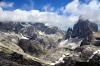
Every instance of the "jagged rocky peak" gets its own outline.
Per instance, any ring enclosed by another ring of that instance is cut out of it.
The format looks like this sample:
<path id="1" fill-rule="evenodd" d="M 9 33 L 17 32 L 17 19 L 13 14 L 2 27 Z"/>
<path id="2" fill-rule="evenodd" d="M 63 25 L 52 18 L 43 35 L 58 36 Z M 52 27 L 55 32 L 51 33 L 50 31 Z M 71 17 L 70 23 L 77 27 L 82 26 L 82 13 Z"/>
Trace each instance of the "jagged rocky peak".
<path id="1" fill-rule="evenodd" d="M 80 38 L 84 38 L 90 35 L 94 32 L 97 32 L 98 31 L 98 27 L 97 24 L 93 23 L 88 20 L 79 19 L 77 23 L 73 26 L 72 37 L 73 38 L 77 37 Z"/>
<path id="2" fill-rule="evenodd" d="M 66 33 L 66 38 L 67 40 L 70 35 L 72 38 L 78 37 L 79 38 L 84 38 L 90 35 L 94 32 L 97 32 L 98 30 L 98 25 L 95 23 L 91 22 L 88 20 L 79 19 L 77 23 L 75 24 L 74 25 L 72 30 L 72 28 L 68 28 L 67 32 Z M 67 36 L 68 36 L 68 37 L 67 38 Z"/>

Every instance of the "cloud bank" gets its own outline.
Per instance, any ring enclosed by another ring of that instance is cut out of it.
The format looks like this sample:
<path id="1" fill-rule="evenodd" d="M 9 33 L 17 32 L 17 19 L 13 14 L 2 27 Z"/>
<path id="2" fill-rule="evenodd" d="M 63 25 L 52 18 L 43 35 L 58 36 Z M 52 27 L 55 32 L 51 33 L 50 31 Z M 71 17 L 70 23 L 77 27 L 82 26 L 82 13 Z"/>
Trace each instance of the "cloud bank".
<path id="1" fill-rule="evenodd" d="M 58 26 L 59 28 L 63 28 L 67 26 L 67 25 L 71 26 L 72 24 L 70 23 L 74 23 L 75 20 L 77 20 L 77 17 L 73 16 L 68 17 L 61 15 L 56 14 L 58 13 L 50 12 L 40 12 L 39 10 L 35 10 L 27 11 L 18 9 L 13 11 L 4 11 L 1 7 L 0 9 L 0 21 L 5 22 L 11 21 L 16 22 L 40 22 L 45 23 L 51 25 Z"/>
<path id="2" fill-rule="evenodd" d="M 6 22 L 8 21 L 21 22 L 25 21 L 23 22 L 40 22 L 45 23 L 51 25 L 58 26 L 60 28 L 65 29 L 66 27 L 73 26 L 73 24 L 75 24 L 78 20 L 80 15 L 83 19 L 88 19 L 93 22 L 97 22 L 95 23 L 100 24 L 100 2 L 97 0 L 91 0 L 88 4 L 82 3 L 78 0 L 73 0 L 73 1 L 66 5 L 60 8 L 58 9 L 60 10 L 53 12 L 55 11 L 51 12 L 53 11 L 46 11 L 50 8 L 48 7 L 53 8 L 49 6 L 44 6 L 44 10 L 47 10 L 43 12 L 42 12 L 38 10 L 36 10 L 34 9 L 29 11 L 18 9 L 11 11 L 3 10 L 1 6 L 0 9 L 0 21 Z M 59 15 L 57 12 L 59 11 L 63 13 L 62 15 Z M 70 15 L 67 15 L 68 14 Z"/>
<path id="3" fill-rule="evenodd" d="M 76 16 L 80 16 L 84 19 L 88 19 L 93 22 L 95 22 L 99 24 L 100 24 L 100 1 L 98 0 L 90 0 L 88 4 L 80 3 L 79 0 L 75 0 L 65 6 L 64 8 L 63 6 L 63 11 L 62 9 L 63 13 L 69 13 Z"/>

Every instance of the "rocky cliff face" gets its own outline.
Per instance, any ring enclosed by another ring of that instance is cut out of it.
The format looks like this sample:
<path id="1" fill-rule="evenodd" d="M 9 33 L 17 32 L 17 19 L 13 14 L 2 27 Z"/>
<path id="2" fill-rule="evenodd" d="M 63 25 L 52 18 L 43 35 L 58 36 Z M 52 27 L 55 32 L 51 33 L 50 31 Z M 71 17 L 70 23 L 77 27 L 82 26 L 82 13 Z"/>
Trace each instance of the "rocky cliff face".
<path id="1" fill-rule="evenodd" d="M 65 35 L 66 38 L 64 38 L 68 40 L 66 40 L 62 42 L 61 41 L 60 47 L 62 46 L 64 48 L 68 51 L 70 52 L 66 52 L 69 54 L 64 58 L 65 63 L 61 63 L 56 65 L 59 66 L 77 66 L 78 64 L 81 65 L 82 63 L 79 62 L 87 62 L 83 64 L 87 65 L 87 64 L 90 65 L 95 66 L 99 66 L 100 63 L 98 62 L 100 57 L 99 58 L 100 53 L 99 49 L 100 50 L 99 44 L 98 44 L 100 39 L 98 38 L 100 38 L 99 35 L 100 33 L 98 32 L 98 28 L 97 24 L 91 22 L 87 20 L 85 20 L 79 19 L 79 21 L 73 26 L 73 30 L 72 28 L 69 28 Z M 95 39 L 93 39 L 93 35 L 95 35 Z M 83 40 L 82 41 L 82 42 L 79 41 Z M 93 42 L 94 41 L 96 42 Z"/>
<path id="2" fill-rule="evenodd" d="M 63 38 L 63 31 L 60 30 L 56 27 L 52 27 L 54 26 L 50 27 L 45 25 L 46 24 L 38 23 L 34 23 L 16 22 L 17 23 L 11 22 L 0 22 L 0 54 L 1 52 L 0 57 L 0 65 L 9 66 L 7 65 L 14 66 L 41 66 L 43 63 L 43 65 L 47 65 L 47 66 L 51 64 L 48 62 L 52 62 L 53 61 L 50 61 L 54 59 L 51 59 L 50 55 L 54 50 L 55 52 L 55 49 L 60 40 L 64 39 Z M 59 57 L 56 59 L 57 60 Z M 49 60 L 47 60 L 48 58 Z"/>
<path id="3" fill-rule="evenodd" d="M 73 38 L 77 37 L 80 38 L 84 38 L 90 35 L 94 32 L 97 32 L 98 31 L 98 27 L 97 24 L 93 23 L 89 22 L 91 21 L 79 19 L 79 21 L 73 26 L 72 37 Z"/>
<path id="4" fill-rule="evenodd" d="M 73 29 L 69 28 L 66 34 L 65 38 L 70 40 L 64 40 L 64 32 L 56 27 L 51 27 L 44 25 L 46 24 L 38 23 L 33 23 L 35 24 L 28 22 L 30 23 L 20 22 L 15 23 L 13 22 L 0 22 L 0 66 L 73 66 L 77 65 L 77 61 L 78 63 L 83 62 L 92 63 L 96 63 L 100 64 L 99 62 L 100 54 L 100 47 L 99 47 L 92 45 L 85 45 L 87 43 L 86 41 L 82 43 L 85 44 L 81 46 L 80 45 L 82 39 L 79 38 L 83 38 L 84 38 L 83 42 L 84 41 L 86 37 L 88 37 L 94 32 L 98 31 L 98 29 L 97 25 L 88 21 L 79 20 L 79 22 L 74 25 Z M 69 38 L 72 37 L 74 38 Z M 76 38 L 77 36 L 78 38 Z"/>
<path id="5" fill-rule="evenodd" d="M 89 45 L 92 39 L 92 35 L 93 33 L 98 31 L 98 27 L 97 24 L 91 22 L 87 20 L 85 20 L 79 19 L 77 23 L 73 26 L 73 29 L 69 28 L 71 29 L 67 29 L 69 30 L 67 31 L 65 37 L 66 35 L 66 39 L 68 39 L 69 37 L 76 38 L 80 38 L 78 39 L 83 38 L 83 41 L 81 45 Z"/>
<path id="6" fill-rule="evenodd" d="M 39 63 L 32 60 L 28 58 L 27 59 L 27 54 L 26 56 L 22 48 L 17 45 L 19 41 L 19 37 L 20 38 L 17 34 L 13 34 L 12 32 L 12 34 L 1 32 L 0 33 L 0 66 L 31 66 L 35 64 L 37 65 L 35 66 L 41 66 L 41 64 L 39 64 Z"/>
<path id="7" fill-rule="evenodd" d="M 66 37 L 68 36 L 71 36 L 72 38 L 76 38 L 77 36 L 78 38 L 85 38 L 92 34 L 93 32 L 97 32 L 98 31 L 98 27 L 97 24 L 91 22 L 87 20 L 82 20 L 82 19 L 79 19 L 78 22 L 73 26 L 73 29 L 72 28 L 68 28 L 67 32 L 66 32 Z M 67 38 L 66 38 L 67 39 Z"/>

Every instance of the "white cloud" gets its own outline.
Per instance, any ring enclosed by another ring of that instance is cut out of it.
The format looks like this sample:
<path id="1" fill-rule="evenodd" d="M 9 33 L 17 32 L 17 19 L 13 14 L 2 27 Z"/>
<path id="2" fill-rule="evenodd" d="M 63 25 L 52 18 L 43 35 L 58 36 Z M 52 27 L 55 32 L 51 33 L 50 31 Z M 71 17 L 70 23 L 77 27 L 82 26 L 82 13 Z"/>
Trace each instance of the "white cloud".
<path id="1" fill-rule="evenodd" d="M 83 19 L 89 19 L 89 20 L 97 23 L 100 24 L 100 1 L 96 0 L 90 0 L 88 4 L 82 3 L 79 2 L 79 0 L 75 0 L 73 1 L 65 6 L 65 7 L 62 8 L 64 9 L 60 8 L 64 11 L 63 12 L 67 14 L 68 13 L 69 13 L 76 16 L 77 17 L 82 16 Z"/>
<path id="2" fill-rule="evenodd" d="M 79 4 L 79 0 L 75 0 L 65 6 L 63 11 L 64 13 L 67 12 L 76 12 L 78 9 Z"/>
<path id="3" fill-rule="evenodd" d="M 14 3 L 12 2 L 5 2 L 1 1 L 0 3 L 0 7 L 4 7 L 5 8 L 9 7 L 13 7 Z"/>
<path id="4" fill-rule="evenodd" d="M 7 11 L 0 9 L 0 21 L 6 22 L 9 21 L 20 22 L 18 21 L 31 22 L 40 22 L 45 23 L 51 25 L 58 26 L 58 27 L 63 29 L 63 28 L 67 26 L 67 25 L 70 26 L 72 25 L 72 22 L 73 24 L 76 19 L 77 21 L 77 18 L 73 16 L 66 18 L 68 17 L 61 15 L 56 14 L 58 13 L 50 12 L 40 12 L 39 10 L 35 10 L 27 11 L 18 9 L 13 11 Z"/>

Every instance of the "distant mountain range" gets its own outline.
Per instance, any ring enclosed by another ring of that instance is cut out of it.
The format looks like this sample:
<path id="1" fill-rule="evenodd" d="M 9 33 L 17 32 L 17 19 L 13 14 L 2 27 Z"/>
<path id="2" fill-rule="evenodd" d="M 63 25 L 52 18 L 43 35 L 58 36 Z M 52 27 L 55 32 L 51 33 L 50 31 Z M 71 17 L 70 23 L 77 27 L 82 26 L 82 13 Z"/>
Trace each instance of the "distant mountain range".
<path id="1" fill-rule="evenodd" d="M 37 23 L 27 22 L 0 22 L 0 31 L 6 31 L 4 32 L 9 31 L 15 31 L 16 33 L 19 32 L 24 28 L 26 28 L 26 29 L 30 27 L 31 28 L 32 26 L 33 29 L 40 30 L 48 34 L 53 34 L 57 32 L 58 30 L 58 28 L 56 27 L 52 27 L 46 26 L 46 25 L 42 23 L 38 23 L 37 21 Z"/>

